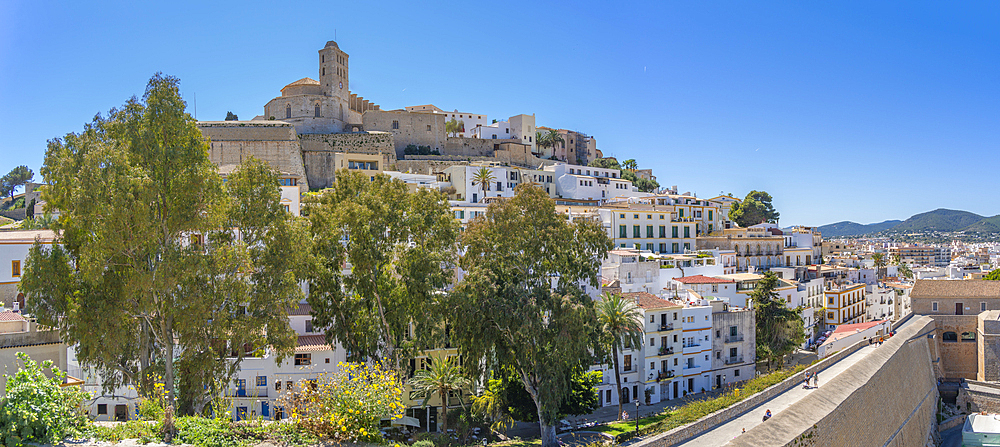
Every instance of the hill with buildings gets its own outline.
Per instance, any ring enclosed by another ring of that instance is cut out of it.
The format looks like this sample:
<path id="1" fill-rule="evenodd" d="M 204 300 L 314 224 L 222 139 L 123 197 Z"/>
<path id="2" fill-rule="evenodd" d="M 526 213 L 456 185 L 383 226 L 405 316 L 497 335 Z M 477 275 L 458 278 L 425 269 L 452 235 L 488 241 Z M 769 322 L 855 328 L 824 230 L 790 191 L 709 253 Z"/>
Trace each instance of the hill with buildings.
<path id="1" fill-rule="evenodd" d="M 819 229 L 825 237 L 843 237 L 856 236 L 886 232 L 891 233 L 951 232 L 1000 233 L 1000 215 L 987 218 L 974 213 L 958 210 L 938 209 L 933 211 L 917 214 L 903 221 L 893 220 L 870 224 L 859 224 L 854 222 L 846 221 L 820 226 Z"/>

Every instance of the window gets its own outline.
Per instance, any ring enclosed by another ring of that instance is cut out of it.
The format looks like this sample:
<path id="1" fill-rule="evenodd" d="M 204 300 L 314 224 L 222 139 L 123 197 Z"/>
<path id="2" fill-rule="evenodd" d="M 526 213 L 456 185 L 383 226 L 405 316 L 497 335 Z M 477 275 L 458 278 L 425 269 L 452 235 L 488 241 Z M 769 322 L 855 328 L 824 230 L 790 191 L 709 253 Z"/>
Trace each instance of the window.
<path id="1" fill-rule="evenodd" d="M 685 226 L 684 229 L 684 238 L 690 238 L 690 228 L 689 226 Z"/>
<path id="2" fill-rule="evenodd" d="M 737 326 L 730 326 L 730 337 L 736 337 L 737 335 Z"/>
<path id="3" fill-rule="evenodd" d="M 676 366 L 678 365 L 678 358 L 675 357 L 673 360 L 674 360 L 673 365 Z"/>
<path id="4" fill-rule="evenodd" d="M 100 415 L 106 415 L 107 413 L 107 404 L 98 404 L 97 407 L 97 414 Z"/>
<path id="5" fill-rule="evenodd" d="M 320 105 L 316 104 L 314 108 L 314 117 L 320 117 L 321 115 L 321 110 Z"/>
<path id="6" fill-rule="evenodd" d="M 714 211 L 710 210 L 708 212 L 708 220 L 713 220 L 713 212 Z"/>
<path id="7" fill-rule="evenodd" d="M 639 219 L 639 215 L 638 214 L 634 214 L 633 218 L 635 219 Z"/>
<path id="8" fill-rule="evenodd" d="M 735 377 L 739 377 L 740 375 L 740 371 L 739 369 L 735 369 L 734 371 L 734 375 Z"/>
<path id="9" fill-rule="evenodd" d="M 660 227 L 659 225 L 659 238 L 666 238 L 666 226 L 661 225 Z"/>
<path id="10" fill-rule="evenodd" d="M 985 302 L 981 302 L 981 312 L 985 312 L 987 309 L 987 303 Z"/>
<path id="11" fill-rule="evenodd" d="M 12 261 L 11 267 L 12 277 L 17 277 L 21 276 L 21 267 L 20 260 L 12 260 L 11 263 Z"/>
<path id="12" fill-rule="evenodd" d="M 655 228 L 651 225 L 647 225 L 646 228 L 646 237 L 649 238 L 653 238 L 654 231 L 653 228 Z"/>
<path id="13" fill-rule="evenodd" d="M 732 358 L 737 356 L 737 348 L 730 348 L 730 351 L 729 356 Z"/>
<path id="14" fill-rule="evenodd" d="M 677 243 L 672 243 L 672 248 L 671 252 L 673 253 L 677 253 L 679 250 L 679 244 Z"/>
<path id="15" fill-rule="evenodd" d="M 291 118 L 291 107 L 290 105 L 286 105 L 286 119 Z"/>
<path id="16" fill-rule="evenodd" d="M 625 225 L 620 225 L 619 228 L 619 237 L 622 238 L 627 238 L 627 226 Z"/>
<path id="17" fill-rule="evenodd" d="M 625 214 L 620 214 L 620 218 L 623 219 L 625 218 Z"/>
<path id="18" fill-rule="evenodd" d="M 393 120 L 392 123 L 392 129 L 399 129 L 399 124 L 398 120 Z"/>
<path id="19" fill-rule="evenodd" d="M 305 331 L 306 333 L 310 333 L 314 332 L 313 329 L 312 319 L 310 319 L 305 321 Z"/>
<path id="20" fill-rule="evenodd" d="M 655 342 L 654 338 L 650 338 L 650 341 L 649 346 L 655 346 Z"/>
<path id="21" fill-rule="evenodd" d="M 290 391 L 293 390 L 294 385 L 294 381 L 286 381 L 286 389 Z"/>
<path id="22" fill-rule="evenodd" d="M 633 237 L 636 238 L 641 238 L 641 234 L 640 227 L 639 225 L 634 225 L 633 228 Z"/>
<path id="23" fill-rule="evenodd" d="M 678 228 L 677 226 L 673 226 L 672 229 L 672 238 L 678 238 Z"/>
<path id="24" fill-rule="evenodd" d="M 938 303 L 936 302 L 932 302 L 932 311 L 937 312 L 938 310 Z"/>
<path id="25" fill-rule="evenodd" d="M 311 365 L 311 353 L 296 353 L 294 356 L 294 366 L 304 366 Z"/>
<path id="26" fill-rule="evenodd" d="M 959 339 L 956 332 L 949 331 L 943 333 L 942 340 L 945 342 L 955 342 Z"/>
<path id="27" fill-rule="evenodd" d="M 961 335 L 961 340 L 964 342 L 975 342 L 976 340 L 976 336 L 975 332 L 963 332 Z"/>
<path id="28" fill-rule="evenodd" d="M 256 386 L 261 387 L 267 386 L 267 377 L 265 376 L 256 376 Z"/>
<path id="29" fill-rule="evenodd" d="M 713 284 L 712 287 L 712 291 L 713 293 L 717 293 L 719 289 L 717 284 Z"/>
<path id="30" fill-rule="evenodd" d="M 827 318 L 832 320 L 833 319 L 835 318 L 834 312 L 828 312 L 827 314 Z"/>
<path id="31" fill-rule="evenodd" d="M 631 371 L 632 369 L 632 356 L 630 355 L 624 355 L 623 370 L 627 372 Z"/>
<path id="32" fill-rule="evenodd" d="M 829 297 L 828 300 L 828 304 L 832 305 L 834 302 L 835 301 L 833 297 Z M 935 304 L 935 311 L 936 309 L 936 302 Z"/>
<path id="33" fill-rule="evenodd" d="M 280 380 L 276 380 L 274 385 L 276 391 L 280 391 L 282 388 L 282 383 Z"/>

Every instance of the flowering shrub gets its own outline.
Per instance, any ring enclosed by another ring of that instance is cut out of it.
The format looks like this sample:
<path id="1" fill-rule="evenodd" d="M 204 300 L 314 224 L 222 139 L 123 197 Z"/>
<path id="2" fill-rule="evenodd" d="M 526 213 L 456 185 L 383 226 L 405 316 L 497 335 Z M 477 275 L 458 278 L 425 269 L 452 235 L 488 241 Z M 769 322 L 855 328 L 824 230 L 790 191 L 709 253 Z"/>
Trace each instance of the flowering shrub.
<path id="1" fill-rule="evenodd" d="M 46 360 L 40 365 L 21 352 L 17 352 L 17 357 L 24 365 L 12 376 L 7 375 L 6 394 L 0 401 L 0 445 L 8 447 L 18 447 L 29 441 L 33 442 L 54 444 L 62 441 L 65 436 L 75 431 L 86 423 L 87 419 L 81 406 L 87 394 L 75 387 L 60 388 L 66 374 L 53 365 L 52 360 Z M 50 370 L 53 377 L 49 378 L 45 374 L 45 369 Z"/>
<path id="2" fill-rule="evenodd" d="M 339 372 L 321 374 L 316 379 L 299 381 L 293 390 L 287 390 L 279 400 L 289 415 L 304 428 L 319 437 L 341 442 L 378 442 L 382 440 L 379 428 L 379 421 L 384 418 L 397 418 L 402 416 L 405 408 L 402 402 L 403 386 L 395 373 L 383 369 L 378 365 L 369 365 L 341 362 Z"/>
<path id="3" fill-rule="evenodd" d="M 163 382 L 158 382 L 153 385 L 153 389 L 150 396 L 140 397 L 138 404 L 138 414 L 141 419 L 149 421 L 163 421 L 165 413 L 165 386 Z"/>

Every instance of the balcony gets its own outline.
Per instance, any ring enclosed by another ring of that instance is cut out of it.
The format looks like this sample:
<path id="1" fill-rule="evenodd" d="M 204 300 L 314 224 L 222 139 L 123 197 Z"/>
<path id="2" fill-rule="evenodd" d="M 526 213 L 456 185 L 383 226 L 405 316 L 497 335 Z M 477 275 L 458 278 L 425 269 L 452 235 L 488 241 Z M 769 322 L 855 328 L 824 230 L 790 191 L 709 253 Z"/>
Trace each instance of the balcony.
<path id="1" fill-rule="evenodd" d="M 673 355 L 674 351 L 673 347 L 661 346 L 658 352 L 658 355 Z"/>
<path id="2" fill-rule="evenodd" d="M 660 371 L 657 376 L 656 380 L 657 382 L 668 379 L 674 377 L 674 373 L 672 371 L 668 370 L 669 371 Z"/>
<path id="3" fill-rule="evenodd" d="M 742 335 L 737 335 L 735 336 L 727 336 L 725 339 L 725 343 L 734 343 L 743 342 L 744 340 L 744 336 Z"/>
<path id="4" fill-rule="evenodd" d="M 671 323 L 667 324 L 660 324 L 659 329 L 659 331 L 671 331 L 674 329 L 674 325 Z"/>
<path id="5" fill-rule="evenodd" d="M 743 363 L 743 357 L 741 354 L 740 356 L 732 357 L 727 357 L 725 360 L 725 364 L 728 365 Z"/>

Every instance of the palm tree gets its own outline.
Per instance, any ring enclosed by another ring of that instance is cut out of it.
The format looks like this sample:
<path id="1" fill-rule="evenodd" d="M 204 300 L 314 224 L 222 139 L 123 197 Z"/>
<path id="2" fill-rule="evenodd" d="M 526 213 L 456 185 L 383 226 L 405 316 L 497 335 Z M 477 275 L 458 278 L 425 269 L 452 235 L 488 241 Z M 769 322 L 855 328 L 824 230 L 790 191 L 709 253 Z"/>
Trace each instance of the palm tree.
<path id="1" fill-rule="evenodd" d="M 879 280 L 885 277 L 885 268 L 887 264 L 885 257 L 882 253 L 875 253 L 871 256 L 877 271 L 876 275 Z"/>
<path id="2" fill-rule="evenodd" d="M 483 391 L 481 395 L 473 398 L 472 408 L 472 412 L 482 418 L 492 420 L 490 428 L 497 433 L 504 432 L 504 435 L 514 422 L 508 411 L 505 403 L 499 389 L 500 380 L 490 380 L 489 385 Z"/>
<path id="3" fill-rule="evenodd" d="M 408 382 L 413 392 L 410 399 L 423 398 L 422 406 L 426 406 L 430 398 L 436 393 L 442 401 L 442 411 L 439 416 L 443 421 L 443 430 L 446 434 L 448 420 L 447 416 L 448 396 L 450 391 L 466 389 L 471 386 L 471 382 L 461 374 L 459 366 L 452 364 L 450 357 L 432 362 L 430 368 L 416 372 Z M 464 409 L 464 403 L 459 392 L 459 399 Z"/>
<path id="4" fill-rule="evenodd" d="M 619 351 L 625 349 L 626 346 L 637 347 L 641 346 L 643 335 L 643 319 L 642 312 L 634 301 L 625 298 L 618 294 L 611 294 L 605 293 L 597 304 L 598 324 L 603 338 L 602 342 L 606 348 L 611 347 L 616 386 L 616 390 L 619 394 L 618 411 L 619 419 L 622 413 L 622 403 L 621 384 L 619 368 Z"/>
<path id="5" fill-rule="evenodd" d="M 565 141 L 560 133 L 554 130 L 550 129 L 545 132 L 536 131 L 536 145 L 543 148 L 549 148 L 553 149 L 552 156 L 555 156 L 554 150 L 557 144 Z"/>
<path id="6" fill-rule="evenodd" d="M 635 159 L 628 159 L 621 163 L 621 167 L 624 169 L 631 171 L 635 171 L 637 168 L 637 163 Z"/>
<path id="7" fill-rule="evenodd" d="M 496 180 L 490 169 L 486 167 L 482 167 L 475 172 L 472 178 L 473 185 L 479 184 L 482 189 L 483 193 L 483 197 L 485 200 L 489 186 L 492 182 Z"/>

